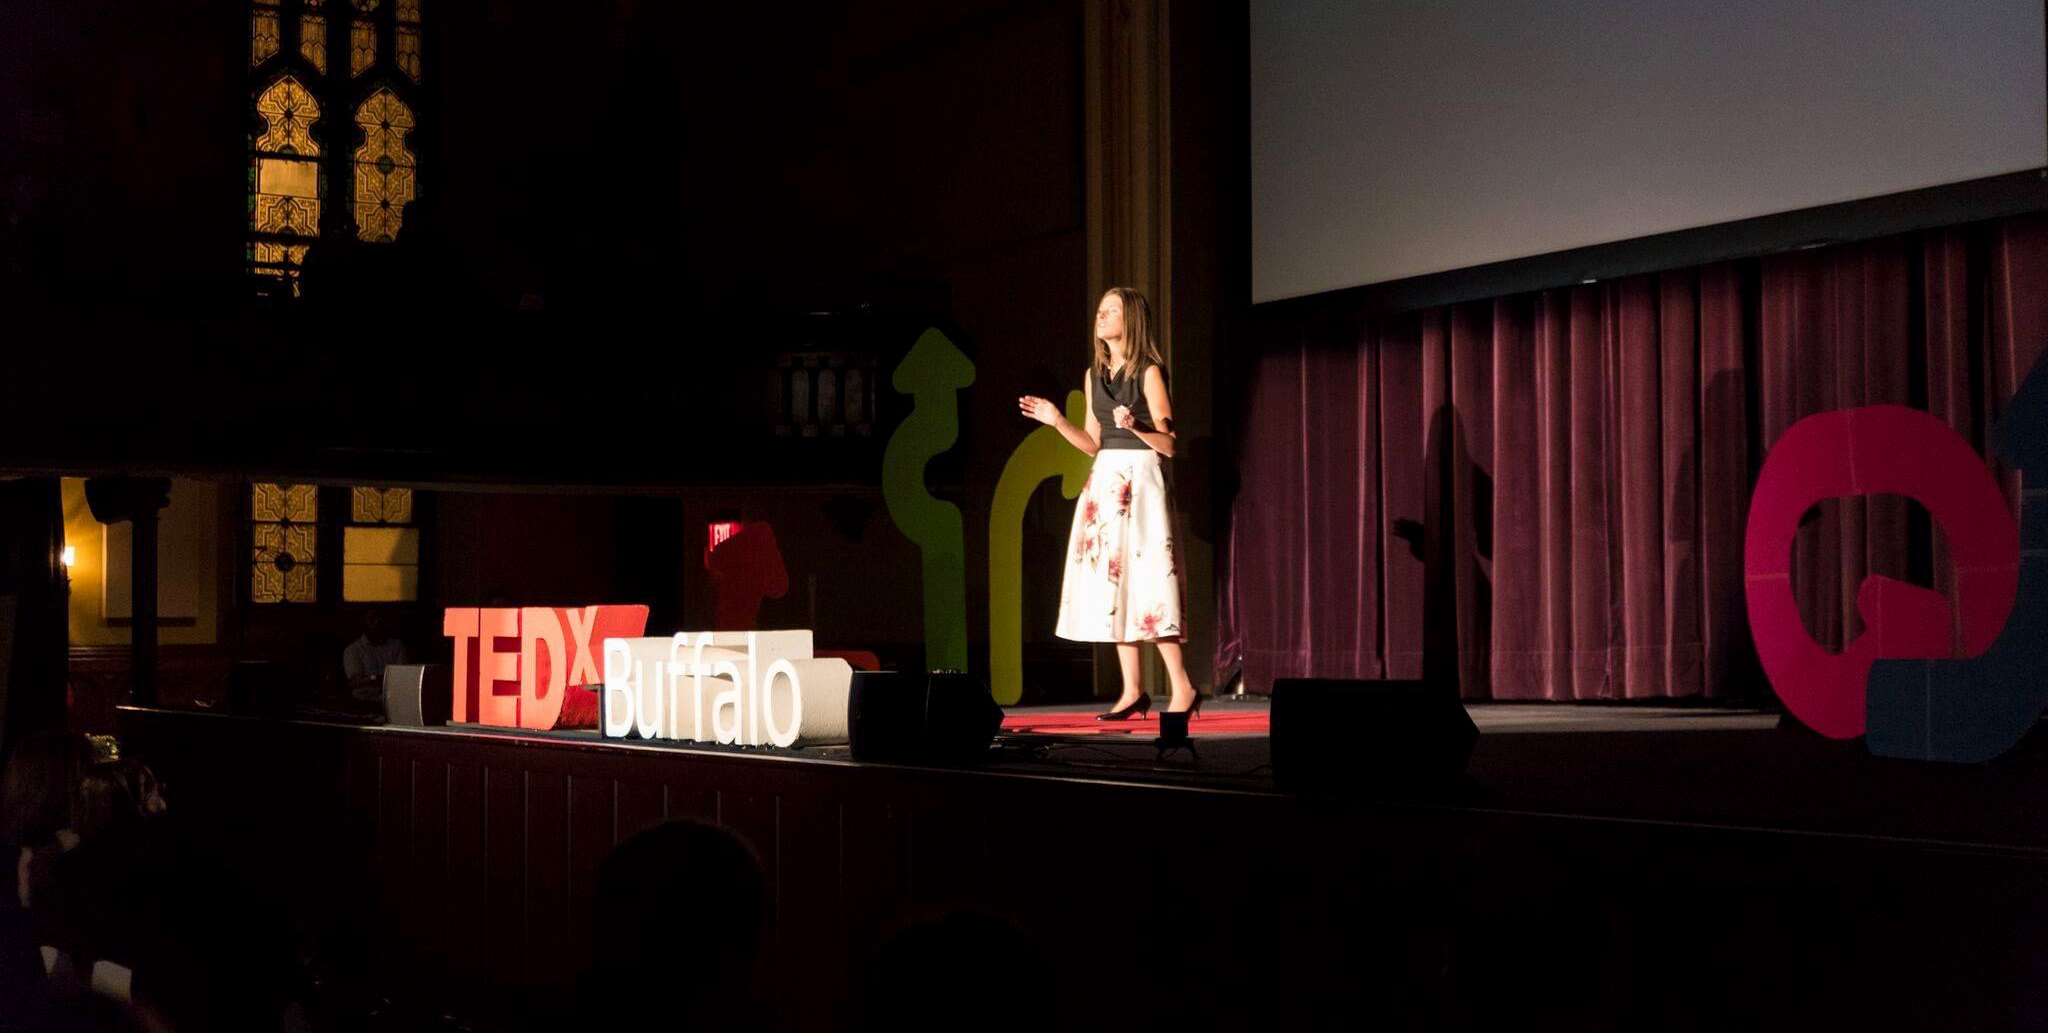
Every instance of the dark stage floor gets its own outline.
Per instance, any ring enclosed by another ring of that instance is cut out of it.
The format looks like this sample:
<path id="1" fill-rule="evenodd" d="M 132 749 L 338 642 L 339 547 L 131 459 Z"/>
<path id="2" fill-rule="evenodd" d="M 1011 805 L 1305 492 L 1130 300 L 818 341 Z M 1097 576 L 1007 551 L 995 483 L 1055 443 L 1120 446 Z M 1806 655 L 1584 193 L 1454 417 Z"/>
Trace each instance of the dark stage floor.
<path id="1" fill-rule="evenodd" d="M 1978 767 L 1895 760 L 1870 755 L 1859 740 L 1828 741 L 1771 711 L 1692 706 L 1479 703 L 1466 706 L 1480 732 L 1463 782 L 1450 788 L 1368 783 L 1363 795 L 1388 803 L 1546 816 L 1842 837 L 2015 853 L 2048 859 L 2048 738 L 2038 730 L 2000 761 Z M 1196 750 L 1158 755 L 1158 716 L 1109 726 L 1092 720 L 1099 707 L 1012 707 L 982 772 L 1253 793 L 1275 793 L 1268 728 L 1269 703 L 1254 699 L 1209 701 L 1191 727 Z M 611 742 L 612 749 L 738 752 L 789 763 L 851 763 L 847 746 L 779 750 L 701 745 Z M 546 733 L 466 728 L 467 732 L 595 741 L 595 730 Z"/>
<path id="2" fill-rule="evenodd" d="M 1769 711 L 1625 704 L 1471 704 L 1467 708 L 1480 731 L 1462 791 L 1422 801 L 1410 790 L 1392 786 L 1376 791 L 1387 799 L 1515 812 L 1932 842 L 2048 855 L 2048 751 L 2038 731 L 2001 762 L 1972 767 L 1886 759 L 1870 755 L 1859 741 L 1828 741 Z M 1006 770 L 1162 781 L 1257 791 L 1272 790 L 1266 701 L 1214 700 L 1191 725 L 1199 757 L 1182 752 L 1156 757 L 1157 716 L 1105 730 L 1073 706 L 1008 708 L 994 766 Z"/>

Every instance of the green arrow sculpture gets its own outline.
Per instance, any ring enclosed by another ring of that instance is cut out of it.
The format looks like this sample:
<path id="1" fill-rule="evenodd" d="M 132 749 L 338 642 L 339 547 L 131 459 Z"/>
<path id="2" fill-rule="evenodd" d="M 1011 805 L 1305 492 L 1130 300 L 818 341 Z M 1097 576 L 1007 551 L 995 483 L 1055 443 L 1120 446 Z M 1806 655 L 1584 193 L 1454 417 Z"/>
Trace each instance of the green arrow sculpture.
<path id="1" fill-rule="evenodd" d="M 930 459 L 949 450 L 959 437 L 958 391 L 974 383 L 974 364 L 936 328 L 926 330 L 891 375 L 895 391 L 913 396 L 913 409 L 892 435 L 883 454 L 882 486 L 885 503 L 894 523 L 922 552 L 927 669 L 966 671 L 968 667 L 967 621 L 963 519 L 958 506 L 931 496 L 923 476 Z"/>
<path id="2" fill-rule="evenodd" d="M 1077 449 L 1054 427 L 1042 425 L 1026 436 L 1007 461 L 997 483 L 991 509 L 989 531 L 990 678 L 992 695 L 999 705 L 1017 704 L 1022 694 L 1022 528 L 1024 512 L 1038 485 L 1048 478 L 1061 477 L 1061 494 L 1070 500 L 1078 495 L 1091 469 L 1091 458 Z M 1068 422 L 1082 427 L 1086 418 L 1084 393 L 1077 391 L 1068 394 L 1065 407 Z"/>

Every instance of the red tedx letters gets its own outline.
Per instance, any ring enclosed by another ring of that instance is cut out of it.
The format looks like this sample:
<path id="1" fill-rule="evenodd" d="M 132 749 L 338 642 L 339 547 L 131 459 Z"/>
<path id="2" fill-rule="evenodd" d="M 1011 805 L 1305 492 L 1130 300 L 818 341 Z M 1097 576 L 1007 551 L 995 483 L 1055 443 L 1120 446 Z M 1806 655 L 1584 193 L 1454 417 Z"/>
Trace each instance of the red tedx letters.
<path id="1" fill-rule="evenodd" d="M 606 638 L 635 638 L 643 636 L 650 611 L 646 605 L 597 605 L 581 607 L 450 608 L 445 611 L 443 633 L 454 641 L 452 721 L 548 731 L 559 726 L 570 688 L 601 685 L 604 676 L 598 653 Z"/>

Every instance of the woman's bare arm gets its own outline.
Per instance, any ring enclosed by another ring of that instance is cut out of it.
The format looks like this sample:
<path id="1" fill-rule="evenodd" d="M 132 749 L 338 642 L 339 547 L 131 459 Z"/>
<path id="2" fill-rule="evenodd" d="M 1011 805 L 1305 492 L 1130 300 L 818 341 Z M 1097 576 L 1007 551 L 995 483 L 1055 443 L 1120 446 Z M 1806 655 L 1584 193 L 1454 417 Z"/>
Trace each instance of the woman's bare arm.
<path id="1" fill-rule="evenodd" d="M 1089 404 L 1085 429 L 1074 427 L 1051 401 L 1035 396 L 1025 396 L 1019 399 L 1021 412 L 1026 416 L 1058 430 L 1067 441 L 1092 458 L 1100 449 L 1100 427 Z M 1088 396 L 1092 404 L 1092 385 Z"/>
<path id="2" fill-rule="evenodd" d="M 1092 456 L 1100 451 L 1101 428 L 1093 407 L 1093 391 L 1092 384 L 1094 379 L 1093 375 L 1084 375 L 1084 433 L 1089 442 L 1085 447 L 1076 441 L 1076 446 Z"/>
<path id="3" fill-rule="evenodd" d="M 1157 365 L 1145 369 L 1143 388 L 1152 423 L 1148 426 L 1138 424 L 1128 408 L 1119 407 L 1117 414 L 1120 425 L 1136 434 L 1142 441 L 1161 455 L 1171 458 L 1175 451 L 1176 436 L 1172 428 L 1172 409 L 1163 374 Z"/>

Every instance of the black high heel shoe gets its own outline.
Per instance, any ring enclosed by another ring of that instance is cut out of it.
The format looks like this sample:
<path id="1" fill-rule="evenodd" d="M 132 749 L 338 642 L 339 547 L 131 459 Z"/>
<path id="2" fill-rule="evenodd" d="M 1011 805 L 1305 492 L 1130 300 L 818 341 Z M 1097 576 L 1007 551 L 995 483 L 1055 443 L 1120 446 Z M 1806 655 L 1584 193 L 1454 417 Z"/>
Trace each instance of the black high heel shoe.
<path id="1" fill-rule="evenodd" d="M 1123 721 L 1135 716 L 1142 716 L 1148 713 L 1151 708 L 1151 696 L 1142 693 L 1136 701 L 1128 706 L 1096 715 L 1096 721 Z"/>

